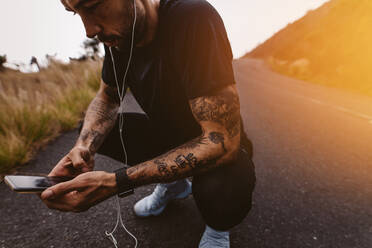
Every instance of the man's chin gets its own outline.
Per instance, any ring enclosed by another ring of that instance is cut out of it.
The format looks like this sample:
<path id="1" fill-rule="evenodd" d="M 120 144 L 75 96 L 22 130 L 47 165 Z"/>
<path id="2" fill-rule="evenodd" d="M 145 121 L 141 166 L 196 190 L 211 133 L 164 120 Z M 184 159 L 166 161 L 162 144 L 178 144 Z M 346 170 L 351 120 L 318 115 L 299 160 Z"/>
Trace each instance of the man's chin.
<path id="1" fill-rule="evenodd" d="M 131 41 L 126 39 L 125 40 L 121 40 L 109 41 L 103 42 L 107 47 L 111 47 L 114 48 L 119 51 L 125 51 L 129 49 L 130 49 L 131 45 Z"/>
<path id="2" fill-rule="evenodd" d="M 103 43 L 108 47 L 116 47 L 118 44 L 118 42 L 114 40 L 112 41 L 104 41 Z"/>

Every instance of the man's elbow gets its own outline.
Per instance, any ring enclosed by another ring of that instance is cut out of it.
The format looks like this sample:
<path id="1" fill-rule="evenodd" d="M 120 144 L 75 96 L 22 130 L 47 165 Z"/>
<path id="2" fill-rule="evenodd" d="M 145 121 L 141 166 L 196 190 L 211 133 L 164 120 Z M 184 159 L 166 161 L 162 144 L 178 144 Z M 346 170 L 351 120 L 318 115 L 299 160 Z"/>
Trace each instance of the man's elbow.
<path id="1" fill-rule="evenodd" d="M 237 157 L 240 147 L 240 139 L 233 139 L 235 140 L 231 142 L 230 149 L 229 149 L 227 154 L 225 155 L 229 158 L 230 162 L 232 162 L 236 161 Z"/>
<path id="2" fill-rule="evenodd" d="M 232 163 L 236 161 L 237 157 L 240 147 L 240 135 L 236 135 L 236 136 L 227 140 L 226 139 L 225 145 L 222 150 L 222 164 L 228 164 Z"/>

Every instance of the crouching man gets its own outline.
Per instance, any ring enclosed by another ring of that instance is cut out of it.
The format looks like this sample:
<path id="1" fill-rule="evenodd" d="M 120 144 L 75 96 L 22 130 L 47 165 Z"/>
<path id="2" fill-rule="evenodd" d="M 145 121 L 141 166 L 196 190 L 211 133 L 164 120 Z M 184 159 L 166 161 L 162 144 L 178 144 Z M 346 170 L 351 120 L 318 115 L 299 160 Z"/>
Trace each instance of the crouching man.
<path id="1" fill-rule="evenodd" d="M 232 53 L 223 22 L 214 8 L 204 0 L 61 0 L 67 10 L 79 14 L 85 26 L 87 37 L 98 37 L 105 45 L 105 55 L 100 89 L 88 108 L 77 142 L 68 154 L 51 171 L 50 176 L 75 176 L 73 180 L 53 186 L 42 193 L 41 198 L 49 208 L 77 212 L 84 211 L 110 197 L 144 185 L 158 183 L 153 193 L 135 204 L 134 209 L 136 215 L 143 217 L 161 214 L 170 200 L 185 198 L 191 193 L 206 224 L 206 229 L 199 244 L 200 248 L 230 247 L 229 229 L 240 223 L 250 210 L 255 180 L 251 146 L 243 128 L 240 113 L 240 105 L 232 68 Z M 119 161 L 125 161 L 130 166 L 113 172 L 93 171 L 95 153 L 103 154 Z M 146 114 L 123 113 L 123 122 L 118 119 L 119 105 L 128 86 Z M 121 141 L 126 145 L 124 153 Z M 187 178 L 192 176 L 192 184 Z M 130 60 L 128 73 L 126 67 Z"/>

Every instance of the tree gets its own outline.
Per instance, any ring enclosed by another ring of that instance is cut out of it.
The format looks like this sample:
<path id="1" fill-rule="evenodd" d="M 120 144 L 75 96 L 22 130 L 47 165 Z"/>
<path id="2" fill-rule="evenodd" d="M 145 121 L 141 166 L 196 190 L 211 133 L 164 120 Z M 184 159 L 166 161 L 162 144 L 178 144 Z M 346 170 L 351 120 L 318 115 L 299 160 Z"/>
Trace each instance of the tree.
<path id="1" fill-rule="evenodd" d="M 4 70 L 5 69 L 4 65 L 7 61 L 6 55 L 0 55 L 0 70 Z"/>
<path id="2" fill-rule="evenodd" d="M 39 72 L 41 69 L 41 68 L 36 57 L 34 56 L 33 55 L 30 62 L 30 66 L 31 65 L 35 64 L 37 67 Z"/>
<path id="3" fill-rule="evenodd" d="M 95 57 L 98 56 L 99 48 L 99 43 L 100 43 L 98 39 L 94 38 L 95 39 L 88 39 L 83 42 L 83 46 L 86 52 L 86 55 L 91 57 Z"/>

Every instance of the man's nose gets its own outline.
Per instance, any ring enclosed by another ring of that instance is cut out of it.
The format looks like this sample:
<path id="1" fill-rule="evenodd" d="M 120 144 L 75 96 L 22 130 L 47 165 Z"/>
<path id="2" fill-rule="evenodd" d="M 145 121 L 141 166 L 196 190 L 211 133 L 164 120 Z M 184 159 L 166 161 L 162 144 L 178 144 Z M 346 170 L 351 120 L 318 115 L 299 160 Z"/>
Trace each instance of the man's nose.
<path id="1" fill-rule="evenodd" d="M 96 25 L 92 25 L 91 27 L 87 28 L 86 29 L 86 36 L 89 38 L 93 38 L 100 33 L 101 30 L 100 27 Z"/>
<path id="2" fill-rule="evenodd" d="M 87 20 L 83 21 L 85 28 L 86 32 L 86 36 L 89 38 L 93 38 L 101 32 L 101 30 L 100 26 L 92 22 L 86 21 Z"/>

